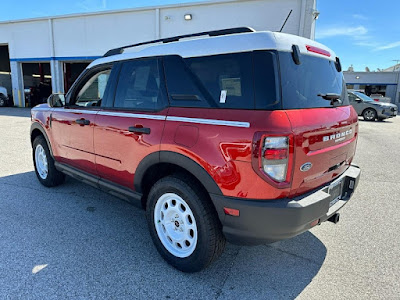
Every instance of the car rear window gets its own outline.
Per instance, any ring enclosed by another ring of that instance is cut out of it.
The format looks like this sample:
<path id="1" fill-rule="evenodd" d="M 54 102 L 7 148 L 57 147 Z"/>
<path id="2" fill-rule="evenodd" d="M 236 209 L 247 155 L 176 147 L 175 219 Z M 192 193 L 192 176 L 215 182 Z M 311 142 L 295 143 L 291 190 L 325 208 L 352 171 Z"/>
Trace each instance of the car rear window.
<path id="1" fill-rule="evenodd" d="M 334 61 L 309 55 L 300 55 L 300 64 L 296 65 L 293 60 L 291 52 L 279 52 L 279 56 L 281 79 L 281 83 L 283 106 L 284 109 L 298 109 L 305 108 L 332 107 L 330 100 L 325 100 L 318 94 L 325 94 L 332 93 L 341 95 L 340 100 L 343 102 L 337 106 L 349 105 L 346 88 L 342 73 L 337 71 Z"/>

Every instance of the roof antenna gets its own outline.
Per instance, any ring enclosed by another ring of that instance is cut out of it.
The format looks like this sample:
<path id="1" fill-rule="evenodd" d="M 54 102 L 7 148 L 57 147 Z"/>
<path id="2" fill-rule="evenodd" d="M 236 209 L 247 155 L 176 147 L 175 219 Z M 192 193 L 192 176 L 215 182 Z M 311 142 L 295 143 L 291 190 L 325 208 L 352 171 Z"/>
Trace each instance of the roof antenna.
<path id="1" fill-rule="evenodd" d="M 282 26 L 279 32 L 282 32 L 283 29 L 291 14 L 293 10 L 291 9 Z"/>

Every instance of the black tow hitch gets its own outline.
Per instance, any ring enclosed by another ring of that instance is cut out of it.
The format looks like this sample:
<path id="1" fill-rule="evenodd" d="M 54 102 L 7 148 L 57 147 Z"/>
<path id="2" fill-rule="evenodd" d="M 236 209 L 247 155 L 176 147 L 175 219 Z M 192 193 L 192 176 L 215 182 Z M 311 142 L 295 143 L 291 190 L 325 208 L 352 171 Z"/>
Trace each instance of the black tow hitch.
<path id="1" fill-rule="evenodd" d="M 336 224 L 338 223 L 340 218 L 340 214 L 339 213 L 335 213 L 335 214 L 331 216 L 328 220 L 329 221 L 335 224 Z"/>

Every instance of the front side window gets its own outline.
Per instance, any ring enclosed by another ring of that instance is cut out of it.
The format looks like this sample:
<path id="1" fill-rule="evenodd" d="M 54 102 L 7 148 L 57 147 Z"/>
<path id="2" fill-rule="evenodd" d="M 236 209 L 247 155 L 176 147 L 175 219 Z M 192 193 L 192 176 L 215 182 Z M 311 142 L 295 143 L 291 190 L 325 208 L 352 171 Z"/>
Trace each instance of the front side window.
<path id="1" fill-rule="evenodd" d="M 350 102 L 355 102 L 356 98 L 357 97 L 353 94 L 349 93 L 348 96 Z"/>
<path id="2" fill-rule="evenodd" d="M 159 110 L 164 106 L 165 98 L 163 84 L 160 74 L 159 62 L 158 59 L 144 59 L 125 62 L 122 65 L 116 92 L 114 106 L 116 108 L 120 108 L 136 110 Z"/>
<path id="3" fill-rule="evenodd" d="M 108 80 L 110 76 L 111 70 L 107 69 L 95 74 L 95 75 L 91 76 L 89 80 L 85 83 L 78 93 L 76 98 L 75 105 L 80 106 L 88 107 L 93 106 L 100 106 L 105 92 Z"/>

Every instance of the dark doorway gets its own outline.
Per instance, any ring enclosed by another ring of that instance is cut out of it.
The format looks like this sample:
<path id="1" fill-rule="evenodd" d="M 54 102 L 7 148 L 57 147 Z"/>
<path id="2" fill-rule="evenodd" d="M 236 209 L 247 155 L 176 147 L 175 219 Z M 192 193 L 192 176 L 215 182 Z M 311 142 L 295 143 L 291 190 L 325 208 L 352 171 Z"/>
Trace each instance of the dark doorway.
<path id="1" fill-rule="evenodd" d="M 26 106 L 33 107 L 38 104 L 45 103 L 49 95 L 52 93 L 51 80 L 50 63 L 22 63 L 23 74 L 24 86 Z"/>
<path id="2" fill-rule="evenodd" d="M 2 87 L 6 89 L 6 93 L 7 93 L 6 97 L 4 97 L 6 101 L 2 102 L 1 101 L 2 105 L 12 105 L 12 95 L 11 74 L 9 52 L 8 45 L 0 45 L 0 87 Z"/>
<path id="3" fill-rule="evenodd" d="M 89 64 L 89 63 L 84 62 L 81 62 L 77 63 L 64 63 L 64 90 L 66 94 L 70 88 L 75 81 L 84 70 Z"/>

